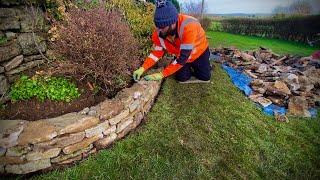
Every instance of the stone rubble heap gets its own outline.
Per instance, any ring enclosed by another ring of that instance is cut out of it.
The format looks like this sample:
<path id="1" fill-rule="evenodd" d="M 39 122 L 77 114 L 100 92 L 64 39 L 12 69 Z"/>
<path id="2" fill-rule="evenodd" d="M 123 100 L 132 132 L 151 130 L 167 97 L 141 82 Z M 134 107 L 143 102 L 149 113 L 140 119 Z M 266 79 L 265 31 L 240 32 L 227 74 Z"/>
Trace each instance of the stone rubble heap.
<path id="1" fill-rule="evenodd" d="M 211 50 L 219 63 L 227 64 L 227 65 L 243 72 L 252 78 L 253 80 L 250 85 L 253 91 L 253 92 L 249 97 L 252 101 L 256 102 L 265 107 L 271 104 L 274 104 L 288 109 L 287 115 L 306 117 L 311 117 L 309 110 L 311 108 L 319 107 L 320 97 L 320 60 L 309 57 L 300 57 L 288 55 L 281 56 L 265 48 L 261 47 L 259 50 L 242 52 L 234 48 L 217 48 Z"/>
<path id="2" fill-rule="evenodd" d="M 96 106 L 86 108 L 79 112 L 70 113 L 59 117 L 35 121 L 13 120 L 0 120 L 0 174 L 4 174 L 8 173 L 15 174 L 25 174 L 45 169 L 50 169 L 62 165 L 69 164 L 87 157 L 90 154 L 107 147 L 115 141 L 122 138 L 128 133 L 139 125 L 145 115 L 150 109 L 161 86 L 161 82 L 151 82 L 141 81 L 128 88 L 127 88 L 118 93 L 115 98 L 106 100 Z"/>

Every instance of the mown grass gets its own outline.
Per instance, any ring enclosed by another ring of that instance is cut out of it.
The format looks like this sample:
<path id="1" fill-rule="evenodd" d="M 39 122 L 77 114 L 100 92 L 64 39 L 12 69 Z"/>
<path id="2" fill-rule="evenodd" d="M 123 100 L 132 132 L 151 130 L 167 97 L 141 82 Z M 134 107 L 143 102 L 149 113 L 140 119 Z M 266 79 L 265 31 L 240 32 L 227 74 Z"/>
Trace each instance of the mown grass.
<path id="1" fill-rule="evenodd" d="M 33 177 L 35 179 L 195 179 L 248 179 L 320 179 L 320 131 L 319 116 L 313 119 L 301 118 L 290 118 L 290 123 L 280 123 L 275 121 L 273 117 L 266 116 L 232 84 L 226 73 L 216 63 L 211 84 L 191 84 L 185 85 L 179 84 L 172 78 L 167 79 L 162 86 L 161 92 L 146 121 L 137 132 L 132 133 L 124 139 L 118 142 L 110 149 L 104 150 L 75 166 L 64 170 L 51 172 Z M 216 40 L 215 33 L 207 33 L 213 36 L 212 41 Z M 305 53 L 303 49 L 298 48 L 300 53 Z M 285 48 L 278 49 L 289 51 Z M 277 52 L 277 48 L 272 48 Z"/>
<path id="2" fill-rule="evenodd" d="M 242 50 L 249 50 L 258 49 L 260 46 L 272 49 L 275 53 L 282 54 L 289 54 L 294 55 L 309 56 L 315 51 L 320 49 L 320 47 L 311 47 L 305 44 L 295 42 L 276 39 L 269 39 L 260 37 L 246 36 L 234 34 L 232 34 L 224 32 L 216 32 L 210 31 L 206 33 L 212 39 L 209 39 L 210 43 L 211 46 L 218 47 L 225 47 L 234 46 Z"/>

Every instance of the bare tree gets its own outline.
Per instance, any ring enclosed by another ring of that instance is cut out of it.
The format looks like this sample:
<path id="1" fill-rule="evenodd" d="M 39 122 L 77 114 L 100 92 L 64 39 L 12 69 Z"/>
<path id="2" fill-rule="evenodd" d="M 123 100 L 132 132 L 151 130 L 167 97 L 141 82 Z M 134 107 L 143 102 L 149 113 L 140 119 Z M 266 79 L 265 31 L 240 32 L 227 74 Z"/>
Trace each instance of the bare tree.
<path id="1" fill-rule="evenodd" d="M 310 0 L 310 4 L 312 8 L 312 14 L 320 14 L 320 0 Z"/>
<path id="2" fill-rule="evenodd" d="M 207 8 L 205 0 L 193 0 L 186 2 L 182 4 L 181 8 L 183 13 L 189 14 L 198 18 L 203 15 L 203 14 L 207 12 Z"/>
<path id="3" fill-rule="evenodd" d="M 289 6 L 289 10 L 291 14 L 303 15 L 307 15 L 311 14 L 312 8 L 310 2 L 307 0 L 298 0 L 296 1 Z"/>
<path id="4" fill-rule="evenodd" d="M 201 18 L 203 18 L 203 17 L 204 11 L 203 13 L 204 9 L 204 0 L 202 0 L 201 7 Z"/>
<path id="5" fill-rule="evenodd" d="M 287 14 L 292 15 L 307 15 L 311 14 L 314 8 L 312 7 L 311 2 L 310 0 L 295 0 L 293 3 L 286 7 L 281 6 L 277 6 L 277 7 L 273 9 L 273 14 L 275 15 L 279 15 L 283 14 L 283 15 Z"/>

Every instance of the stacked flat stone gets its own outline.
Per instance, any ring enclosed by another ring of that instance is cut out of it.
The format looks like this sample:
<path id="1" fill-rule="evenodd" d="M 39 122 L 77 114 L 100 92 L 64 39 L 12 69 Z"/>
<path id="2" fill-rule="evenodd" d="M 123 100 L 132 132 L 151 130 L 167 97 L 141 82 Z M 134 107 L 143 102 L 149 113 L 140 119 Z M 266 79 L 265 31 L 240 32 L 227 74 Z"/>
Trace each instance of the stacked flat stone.
<path id="1" fill-rule="evenodd" d="M 23 3 L 23 1 L 13 0 L 2 0 L 0 3 L 0 38 L 5 38 L 8 42 L 0 44 L 0 104 L 4 103 L 9 100 L 8 91 L 10 89 L 10 85 L 19 77 L 19 73 L 36 67 L 45 62 L 39 52 L 45 53 L 47 49 L 46 39 L 43 34 L 46 32 L 45 27 L 46 25 L 43 11 L 39 8 L 34 9 L 34 14 L 31 13 L 30 7 Z M 34 18 L 36 23 L 33 28 Z"/>
<path id="2" fill-rule="evenodd" d="M 82 160 L 84 158 L 100 149 L 106 148 L 117 140 L 122 138 L 141 123 L 142 119 L 150 109 L 161 86 L 161 82 L 151 82 L 141 81 L 128 88 L 124 89 L 118 93 L 116 97 L 112 99 L 108 99 L 95 106 L 86 108 L 79 112 L 70 113 L 59 117 L 35 121 L 15 120 L 0 120 L 0 174 L 25 174 L 41 170 L 48 169 Z"/>

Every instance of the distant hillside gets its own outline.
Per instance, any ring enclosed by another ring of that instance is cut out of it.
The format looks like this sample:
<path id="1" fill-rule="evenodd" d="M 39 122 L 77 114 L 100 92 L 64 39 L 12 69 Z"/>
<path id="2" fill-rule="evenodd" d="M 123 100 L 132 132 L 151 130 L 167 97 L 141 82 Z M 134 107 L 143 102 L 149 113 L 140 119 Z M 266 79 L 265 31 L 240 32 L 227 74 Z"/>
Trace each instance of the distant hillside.
<path id="1" fill-rule="evenodd" d="M 229 14 L 208 14 L 206 15 L 213 16 L 228 17 L 264 17 L 271 16 L 271 14 L 261 13 L 252 14 L 240 13 L 231 13 Z"/>

